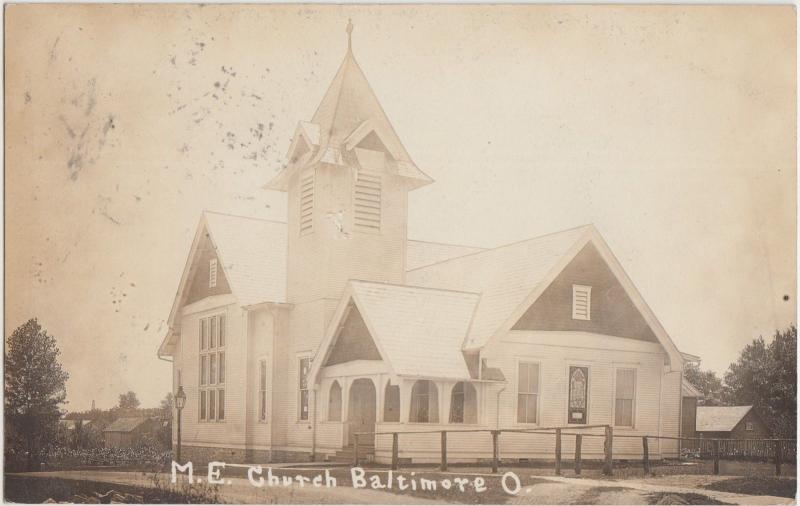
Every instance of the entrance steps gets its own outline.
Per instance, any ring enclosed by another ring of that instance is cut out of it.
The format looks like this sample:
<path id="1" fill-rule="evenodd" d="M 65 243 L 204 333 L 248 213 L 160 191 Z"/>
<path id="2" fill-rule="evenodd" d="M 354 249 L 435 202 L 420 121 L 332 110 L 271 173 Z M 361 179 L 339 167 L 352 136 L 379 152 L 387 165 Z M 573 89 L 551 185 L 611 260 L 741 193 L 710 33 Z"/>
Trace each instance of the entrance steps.
<path id="1" fill-rule="evenodd" d="M 352 464 L 354 460 L 354 449 L 352 445 L 343 448 L 335 453 L 330 459 L 330 461 L 339 463 Z M 372 462 L 374 459 L 374 446 L 368 446 L 360 444 L 358 450 L 360 462 Z"/>

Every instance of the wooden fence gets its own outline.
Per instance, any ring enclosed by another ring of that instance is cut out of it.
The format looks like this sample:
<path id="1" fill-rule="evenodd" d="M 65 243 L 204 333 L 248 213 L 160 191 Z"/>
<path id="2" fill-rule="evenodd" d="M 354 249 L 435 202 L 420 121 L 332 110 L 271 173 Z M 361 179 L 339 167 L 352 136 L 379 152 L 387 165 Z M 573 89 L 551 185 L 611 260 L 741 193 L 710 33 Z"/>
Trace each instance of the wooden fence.
<path id="1" fill-rule="evenodd" d="M 355 434 L 353 457 L 355 466 L 359 466 L 359 437 L 367 436 L 392 435 L 391 469 L 395 470 L 399 469 L 399 458 L 400 436 L 407 437 L 416 434 L 440 434 L 440 470 L 444 471 L 448 469 L 447 449 L 448 433 L 490 433 L 492 440 L 492 451 L 491 462 L 492 472 L 497 474 L 501 460 L 499 441 L 502 433 L 547 434 L 555 436 L 554 460 L 555 474 L 562 474 L 562 441 L 564 437 L 575 437 L 573 462 L 575 475 L 580 475 L 582 470 L 582 443 L 585 438 L 603 438 L 602 473 L 609 476 L 613 474 L 613 443 L 615 438 L 635 438 L 641 440 L 642 464 L 645 475 L 651 473 L 650 452 L 650 440 L 655 441 L 660 439 L 678 441 L 678 446 L 688 447 L 692 451 L 696 451 L 696 458 L 714 459 L 713 470 L 715 474 L 719 474 L 720 459 L 753 459 L 770 460 L 774 462 L 777 476 L 781 475 L 783 462 L 794 462 L 796 458 L 796 439 L 706 439 L 643 435 L 614 435 L 612 425 L 587 425 L 579 426 L 544 427 L 533 429 L 495 429 L 438 430 L 393 432 L 363 432 Z M 581 432 L 594 429 L 603 429 L 603 434 Z"/>

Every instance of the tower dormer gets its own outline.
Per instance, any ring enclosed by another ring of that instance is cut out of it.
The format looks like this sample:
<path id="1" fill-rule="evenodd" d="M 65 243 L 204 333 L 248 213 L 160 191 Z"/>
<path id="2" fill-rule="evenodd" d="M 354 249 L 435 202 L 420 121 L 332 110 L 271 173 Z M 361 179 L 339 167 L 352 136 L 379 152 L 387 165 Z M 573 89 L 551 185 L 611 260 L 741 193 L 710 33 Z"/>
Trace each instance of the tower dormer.
<path id="1" fill-rule="evenodd" d="M 304 302 L 321 299 L 338 299 L 348 278 L 399 283 L 404 282 L 407 233 L 407 196 L 409 191 L 432 182 L 414 163 L 393 128 L 353 54 L 351 42 L 352 24 L 348 23 L 348 49 L 341 65 L 311 120 L 299 122 L 287 154 L 288 166 L 268 184 L 267 188 L 288 192 L 288 297 L 290 302 Z"/>

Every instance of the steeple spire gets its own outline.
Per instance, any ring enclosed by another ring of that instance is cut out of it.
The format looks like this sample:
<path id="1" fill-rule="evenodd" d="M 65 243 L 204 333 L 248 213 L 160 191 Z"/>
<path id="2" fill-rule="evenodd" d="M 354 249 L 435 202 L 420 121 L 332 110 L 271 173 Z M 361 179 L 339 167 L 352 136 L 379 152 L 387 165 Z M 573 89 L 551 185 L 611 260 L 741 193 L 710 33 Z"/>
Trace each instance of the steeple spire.
<path id="1" fill-rule="evenodd" d="M 348 23 L 346 27 L 346 31 L 348 39 L 348 52 L 352 52 L 352 37 L 353 25 L 351 19 L 348 19 Z"/>

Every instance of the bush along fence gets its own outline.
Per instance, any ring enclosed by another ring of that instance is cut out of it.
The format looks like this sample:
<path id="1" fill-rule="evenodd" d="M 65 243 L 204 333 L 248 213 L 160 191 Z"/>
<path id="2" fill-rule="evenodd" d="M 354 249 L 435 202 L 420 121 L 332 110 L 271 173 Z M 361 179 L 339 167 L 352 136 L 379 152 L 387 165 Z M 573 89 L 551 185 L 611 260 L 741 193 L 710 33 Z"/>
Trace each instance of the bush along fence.
<path id="1" fill-rule="evenodd" d="M 783 462 L 793 463 L 797 457 L 796 439 L 708 439 L 645 435 L 615 434 L 612 425 L 584 425 L 579 426 L 544 427 L 533 429 L 498 429 L 432 430 L 393 432 L 360 432 L 354 434 L 353 463 L 357 467 L 360 461 L 359 446 L 369 438 L 380 436 L 392 436 L 391 469 L 398 470 L 400 461 L 399 454 L 401 440 L 422 434 L 440 434 L 440 471 L 448 470 L 448 434 L 481 433 L 491 435 L 492 446 L 491 463 L 492 472 L 497 473 L 501 462 L 500 441 L 502 434 L 542 434 L 554 437 L 554 471 L 558 476 L 562 470 L 562 444 L 565 438 L 574 438 L 574 455 L 572 461 L 576 476 L 581 474 L 583 462 L 582 451 L 584 440 L 588 438 L 603 438 L 602 473 L 607 476 L 613 475 L 614 461 L 614 439 L 633 438 L 641 441 L 641 461 L 645 475 L 651 473 L 651 444 L 657 444 L 659 440 L 676 441 L 680 455 L 701 459 L 713 459 L 713 473 L 720 474 L 720 460 L 744 460 L 748 459 L 767 460 L 774 462 L 776 475 L 781 476 Z"/>

